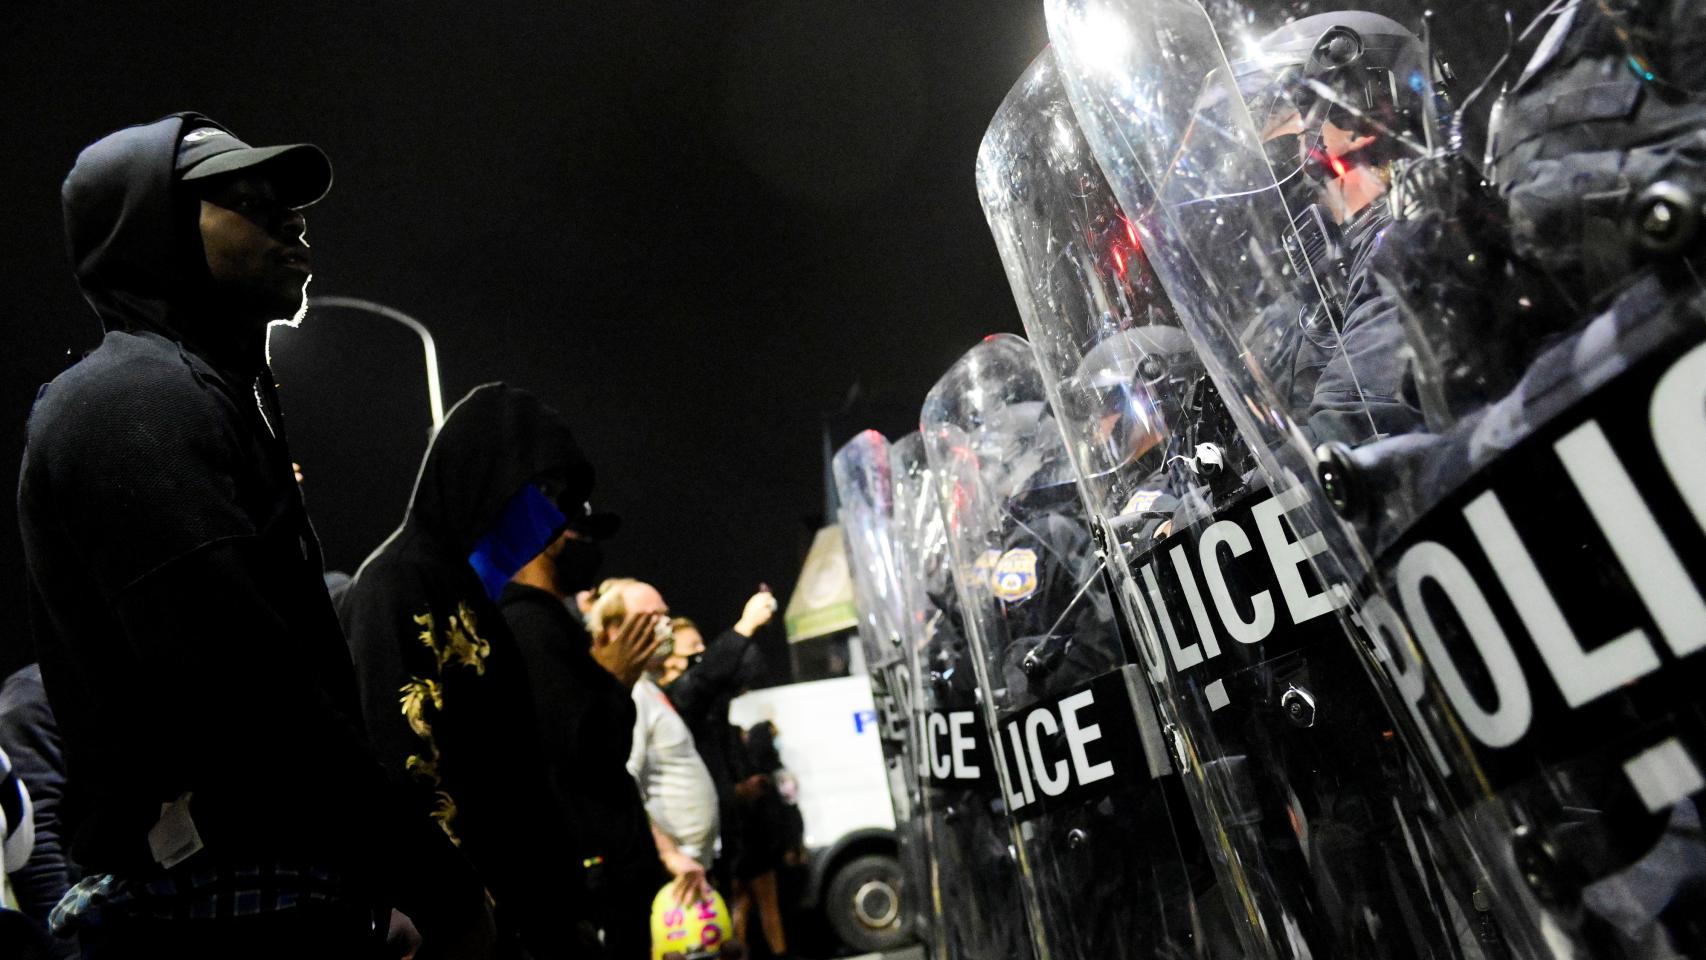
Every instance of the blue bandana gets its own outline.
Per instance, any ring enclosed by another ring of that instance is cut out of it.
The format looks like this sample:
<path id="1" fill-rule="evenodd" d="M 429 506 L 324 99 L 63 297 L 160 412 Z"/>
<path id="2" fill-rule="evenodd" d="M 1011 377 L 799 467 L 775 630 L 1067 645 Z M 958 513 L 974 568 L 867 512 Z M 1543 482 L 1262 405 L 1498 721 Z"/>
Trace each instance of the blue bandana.
<path id="1" fill-rule="evenodd" d="M 508 500 L 487 532 L 477 543 L 468 560 L 480 579 L 489 598 L 496 601 L 512 576 L 541 552 L 564 527 L 567 517 L 536 485 L 528 484 Z"/>

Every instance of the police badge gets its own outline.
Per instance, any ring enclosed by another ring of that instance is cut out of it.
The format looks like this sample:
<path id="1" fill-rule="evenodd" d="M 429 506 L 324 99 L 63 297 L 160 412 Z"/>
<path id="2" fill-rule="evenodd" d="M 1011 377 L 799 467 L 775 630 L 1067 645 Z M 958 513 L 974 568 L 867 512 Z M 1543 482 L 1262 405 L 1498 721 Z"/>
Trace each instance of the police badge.
<path id="1" fill-rule="evenodd" d="M 991 587 L 996 596 L 1006 602 L 1016 602 L 1029 596 L 1037 589 L 1037 576 L 1036 572 L 1037 556 L 1034 550 L 1026 548 L 1013 548 L 1004 553 L 996 563 L 991 576 Z"/>

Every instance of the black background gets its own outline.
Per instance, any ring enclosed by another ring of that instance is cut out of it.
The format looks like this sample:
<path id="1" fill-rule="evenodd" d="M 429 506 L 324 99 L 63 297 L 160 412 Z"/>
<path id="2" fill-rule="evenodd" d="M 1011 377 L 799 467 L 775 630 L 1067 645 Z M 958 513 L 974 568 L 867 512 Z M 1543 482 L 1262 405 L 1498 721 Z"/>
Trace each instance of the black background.
<path id="1" fill-rule="evenodd" d="M 332 194 L 307 215 L 319 271 L 310 293 L 369 297 L 422 318 L 437 339 L 448 403 L 477 383 L 501 378 L 536 391 L 566 414 L 601 471 L 596 503 L 628 519 L 605 571 L 654 579 L 676 610 L 724 627 L 759 580 L 788 590 L 823 508 L 822 424 L 828 411 L 833 443 L 868 425 L 894 435 L 912 428 L 921 397 L 952 360 L 987 332 L 1018 329 L 1018 318 L 972 186 L 975 149 L 1001 98 L 1045 42 L 1041 4 L 956 0 L 642 0 L 524 3 L 237 4 L 208 2 L 14 5 L 0 34 L 0 76 L 4 82 L 5 347 L 0 350 L 0 459 L 9 478 L 20 454 L 23 421 L 36 388 L 97 339 L 97 324 L 77 294 L 65 255 L 57 188 L 80 148 L 112 129 L 181 109 L 203 110 L 254 144 L 312 140 L 329 151 L 338 175 Z M 310 504 L 333 566 L 351 570 L 399 521 L 429 425 L 418 346 L 404 329 L 341 311 L 275 340 L 275 365 Z M 0 600 L 17 613 L 0 637 L 0 670 L 29 656 L 13 496 L 0 507 Z"/>

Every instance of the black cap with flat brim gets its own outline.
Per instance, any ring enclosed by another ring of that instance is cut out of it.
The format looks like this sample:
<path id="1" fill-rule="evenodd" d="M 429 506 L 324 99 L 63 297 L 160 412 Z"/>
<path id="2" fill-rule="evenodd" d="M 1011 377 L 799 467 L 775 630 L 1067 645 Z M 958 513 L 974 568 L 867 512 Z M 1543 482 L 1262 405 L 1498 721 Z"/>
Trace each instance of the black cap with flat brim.
<path id="1" fill-rule="evenodd" d="M 282 202 L 292 208 L 306 207 L 320 200 L 329 190 L 332 180 L 331 164 L 324 152 L 314 145 L 305 143 L 265 147 L 251 147 L 223 129 L 212 126 L 200 126 L 182 136 L 175 167 L 180 179 L 189 182 L 243 172 L 262 174 L 269 179 Z"/>
<path id="2" fill-rule="evenodd" d="M 593 540 L 606 540 L 615 535 L 621 526 L 621 519 L 619 515 L 607 512 L 595 512 L 589 502 L 584 502 L 578 506 L 568 505 L 563 508 L 567 518 L 565 526 Z"/>

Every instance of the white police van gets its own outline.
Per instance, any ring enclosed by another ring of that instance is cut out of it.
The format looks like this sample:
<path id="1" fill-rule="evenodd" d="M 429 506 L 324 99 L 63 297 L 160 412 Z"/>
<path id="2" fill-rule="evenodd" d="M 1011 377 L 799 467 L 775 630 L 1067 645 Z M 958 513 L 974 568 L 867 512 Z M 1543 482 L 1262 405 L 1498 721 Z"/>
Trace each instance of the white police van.
<path id="1" fill-rule="evenodd" d="M 795 676 L 825 677 L 747 692 L 730 703 L 729 722 L 744 729 L 767 719 L 777 726 L 780 758 L 795 780 L 809 858 L 803 905 L 820 911 L 835 935 L 847 946 L 862 953 L 887 950 L 912 941 L 900 899 L 901 883 L 888 781 L 878 736 L 876 712 L 858 644 L 848 642 L 849 633 L 842 632 L 793 644 Z"/>

